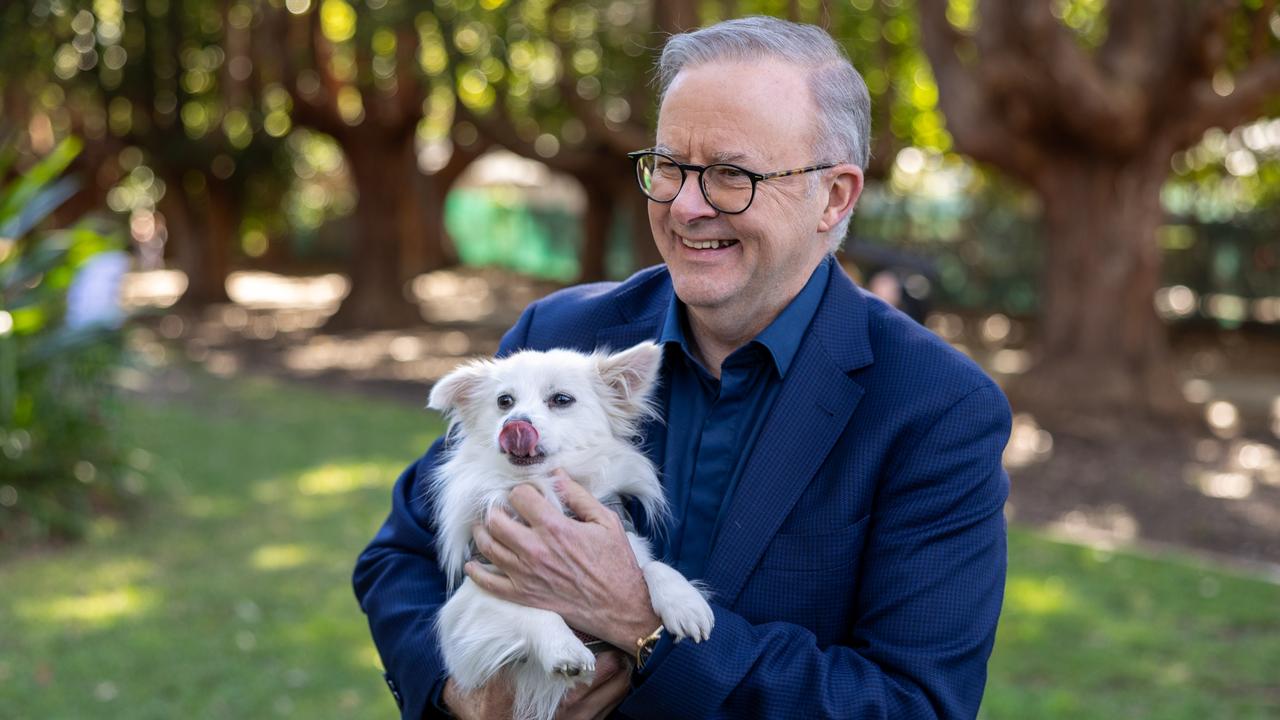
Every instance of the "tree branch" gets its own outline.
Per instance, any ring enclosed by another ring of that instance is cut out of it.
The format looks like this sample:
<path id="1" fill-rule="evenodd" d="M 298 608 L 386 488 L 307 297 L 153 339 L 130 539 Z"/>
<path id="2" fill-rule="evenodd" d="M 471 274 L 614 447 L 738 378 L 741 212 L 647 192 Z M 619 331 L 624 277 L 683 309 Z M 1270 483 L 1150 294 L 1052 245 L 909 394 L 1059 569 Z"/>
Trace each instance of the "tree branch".
<path id="1" fill-rule="evenodd" d="M 1254 63 L 1235 76 L 1234 90 L 1225 97 L 1218 95 L 1213 88 L 1211 80 L 1202 81 L 1191 90 L 1189 105 L 1192 109 L 1184 123 L 1173 131 L 1178 150 L 1193 144 L 1209 129 L 1215 127 L 1230 129 L 1260 117 L 1267 102 L 1280 98 L 1280 56 L 1274 56 L 1266 60 Z"/>
<path id="2" fill-rule="evenodd" d="M 553 32 L 547 35 L 560 54 L 562 71 L 557 83 L 561 96 L 575 117 L 584 125 L 588 137 L 620 154 L 644 147 L 649 144 L 649 129 L 629 121 L 611 126 L 604 118 L 595 104 L 582 98 L 577 91 L 577 81 L 579 77 L 571 66 L 572 50 Z M 563 4 L 563 0 L 557 0 L 548 8 L 548 15 L 552 14 Z"/>
<path id="3" fill-rule="evenodd" d="M 1270 43 L 1268 36 L 1270 32 L 1270 20 L 1276 9 L 1276 0 L 1264 0 L 1261 6 L 1256 12 L 1252 22 L 1249 52 L 1249 61 L 1255 61 L 1261 59 L 1265 54 Z"/>
<path id="4" fill-rule="evenodd" d="M 946 18 L 947 0 L 919 0 L 920 24 L 922 46 L 930 61 L 939 90 L 939 105 L 957 150 L 981 162 L 987 162 L 1025 181 L 1032 181 L 1042 161 L 1041 153 L 1020 134 L 1007 124 L 1005 118 L 995 111 L 995 106 L 981 77 L 963 61 L 962 55 L 974 50 Z"/>
<path id="5" fill-rule="evenodd" d="M 1068 29 L 1052 15 L 1048 2 L 1015 2 L 1011 0 L 988 0 L 982 4 L 978 38 L 984 58 L 983 67 L 988 87 L 1001 99 L 1018 98 L 1025 104 L 1028 124 L 1045 127 L 1062 126 L 1072 135 L 1098 148 L 1120 153 L 1129 152 L 1144 141 L 1148 111 L 1147 98 L 1141 86 L 1124 77 L 1108 78 L 1093 56 L 1084 49 Z"/>

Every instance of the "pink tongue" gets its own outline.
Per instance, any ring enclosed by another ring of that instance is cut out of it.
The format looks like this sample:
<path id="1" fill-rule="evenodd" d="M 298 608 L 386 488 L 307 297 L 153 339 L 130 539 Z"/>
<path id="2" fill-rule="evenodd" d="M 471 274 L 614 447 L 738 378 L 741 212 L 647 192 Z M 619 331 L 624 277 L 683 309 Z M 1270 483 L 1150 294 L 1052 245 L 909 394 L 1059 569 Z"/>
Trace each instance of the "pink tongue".
<path id="1" fill-rule="evenodd" d="M 531 457 L 536 454 L 536 449 L 539 438 L 537 430 L 529 423 L 525 421 L 512 421 L 504 425 L 499 436 L 499 445 L 504 452 L 518 456 Z"/>

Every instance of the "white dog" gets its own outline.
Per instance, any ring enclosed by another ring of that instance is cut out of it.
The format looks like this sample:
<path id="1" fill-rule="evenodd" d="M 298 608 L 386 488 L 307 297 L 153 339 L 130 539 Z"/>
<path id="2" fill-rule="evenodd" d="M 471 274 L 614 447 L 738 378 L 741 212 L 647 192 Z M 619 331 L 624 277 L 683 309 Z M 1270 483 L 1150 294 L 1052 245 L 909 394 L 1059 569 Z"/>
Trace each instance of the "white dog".
<path id="1" fill-rule="evenodd" d="M 439 614 L 437 625 L 443 658 L 452 679 L 463 692 L 475 690 L 506 668 L 515 692 L 514 717 L 549 720 L 572 685 L 592 679 L 594 655 L 556 613 L 501 601 L 466 579 L 461 569 L 473 554 L 471 527 L 493 511 L 508 511 L 507 496 L 519 483 L 534 484 L 550 502 L 560 505 L 549 474 L 559 467 L 606 505 L 620 506 L 622 497 L 636 498 L 651 519 L 661 522 L 667 510 L 653 464 L 633 445 L 641 421 L 655 414 L 649 399 L 657 378 L 663 351 L 654 343 L 643 343 L 620 353 L 587 355 L 565 350 L 520 352 L 496 361 L 482 360 L 463 365 L 439 381 L 431 391 L 428 406 L 445 413 L 450 421 L 450 442 L 429 490 L 434 499 L 439 558 L 453 592 Z M 628 531 L 629 541 L 647 582 L 653 607 L 674 639 L 706 640 L 715 620 L 703 595 L 675 569 L 653 560 L 647 541 Z"/>

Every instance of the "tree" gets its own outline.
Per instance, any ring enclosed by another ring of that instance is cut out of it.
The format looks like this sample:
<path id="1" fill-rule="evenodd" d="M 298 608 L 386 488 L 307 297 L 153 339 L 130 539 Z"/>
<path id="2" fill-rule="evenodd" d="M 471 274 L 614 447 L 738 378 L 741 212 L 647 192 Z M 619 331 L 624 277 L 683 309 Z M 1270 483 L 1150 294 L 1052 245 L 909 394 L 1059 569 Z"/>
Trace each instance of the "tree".
<path id="1" fill-rule="evenodd" d="M 1230 128 L 1262 115 L 1280 96 L 1280 49 L 1274 0 L 1203 0 L 1199 1 L 1115 0 L 1100 8 L 1097 2 L 1029 2 L 1013 0 L 918 0 L 922 41 L 937 80 L 940 105 L 956 149 L 1029 185 L 1042 201 L 1046 257 L 1038 357 L 1035 366 L 1013 389 L 1016 396 L 1075 411 L 1133 409 L 1167 416 L 1183 408 L 1168 355 L 1166 332 L 1153 307 L 1161 260 L 1156 233 L 1163 219 L 1160 197 L 1174 154 L 1196 143 L 1210 127 Z"/>
<path id="2" fill-rule="evenodd" d="M 417 165 L 417 136 L 425 105 L 452 104 L 452 94 L 429 93 L 421 62 L 420 27 L 430 16 L 415 16 L 406 2 L 388 4 L 382 12 L 360 15 L 344 0 L 323 0 L 318 7 L 295 13 L 268 12 L 263 38 L 288 38 L 278 71 L 289 93 L 294 121 L 333 137 L 344 150 L 357 193 L 356 225 L 359 229 L 350 260 L 351 291 L 327 326 L 332 329 L 401 327 L 422 322 L 416 304 L 406 297 L 405 284 L 411 276 L 446 264 L 443 198 L 453 181 L 484 146 L 457 142 L 448 164 L 432 176 L 422 176 Z"/>
<path id="3" fill-rule="evenodd" d="M 658 261 L 648 228 L 643 196 L 635 189 L 626 152 L 644 147 L 651 141 L 651 96 L 645 80 L 653 60 L 646 51 L 659 29 L 670 32 L 688 28 L 694 21 L 693 4 L 685 0 L 642 4 L 556 1 L 546 3 L 521 1 L 463 14 L 449 7 L 437 7 L 436 15 L 458 86 L 459 114 L 491 141 L 577 179 L 587 196 L 580 256 L 580 281 L 600 280 L 606 275 L 606 249 L 609 232 L 619 214 L 626 213 L 633 219 L 633 252 L 642 265 Z"/>

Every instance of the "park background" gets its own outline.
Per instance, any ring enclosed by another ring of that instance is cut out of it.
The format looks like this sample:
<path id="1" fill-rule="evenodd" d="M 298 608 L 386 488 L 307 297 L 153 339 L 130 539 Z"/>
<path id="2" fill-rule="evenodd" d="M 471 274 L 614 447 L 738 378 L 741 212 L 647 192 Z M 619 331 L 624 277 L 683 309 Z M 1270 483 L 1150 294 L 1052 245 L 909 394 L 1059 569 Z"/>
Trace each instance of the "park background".
<path id="1" fill-rule="evenodd" d="M 1280 14 L 1275 0 L 672 0 L 13 0 L 0 9 L 0 718 L 152 718 L 393 717 L 395 710 L 348 579 L 355 557 L 386 514 L 393 479 L 443 428 L 422 406 L 430 383 L 465 358 L 489 353 L 526 303 L 568 283 L 621 277 L 657 260 L 626 152 L 650 145 L 655 110 L 649 68 L 666 34 L 725 18 L 766 13 L 826 26 L 864 74 L 873 98 L 873 159 L 841 262 L 984 366 L 1011 396 L 1016 421 L 1005 459 L 1012 477 L 1009 585 L 981 718 L 1280 718 Z"/>

